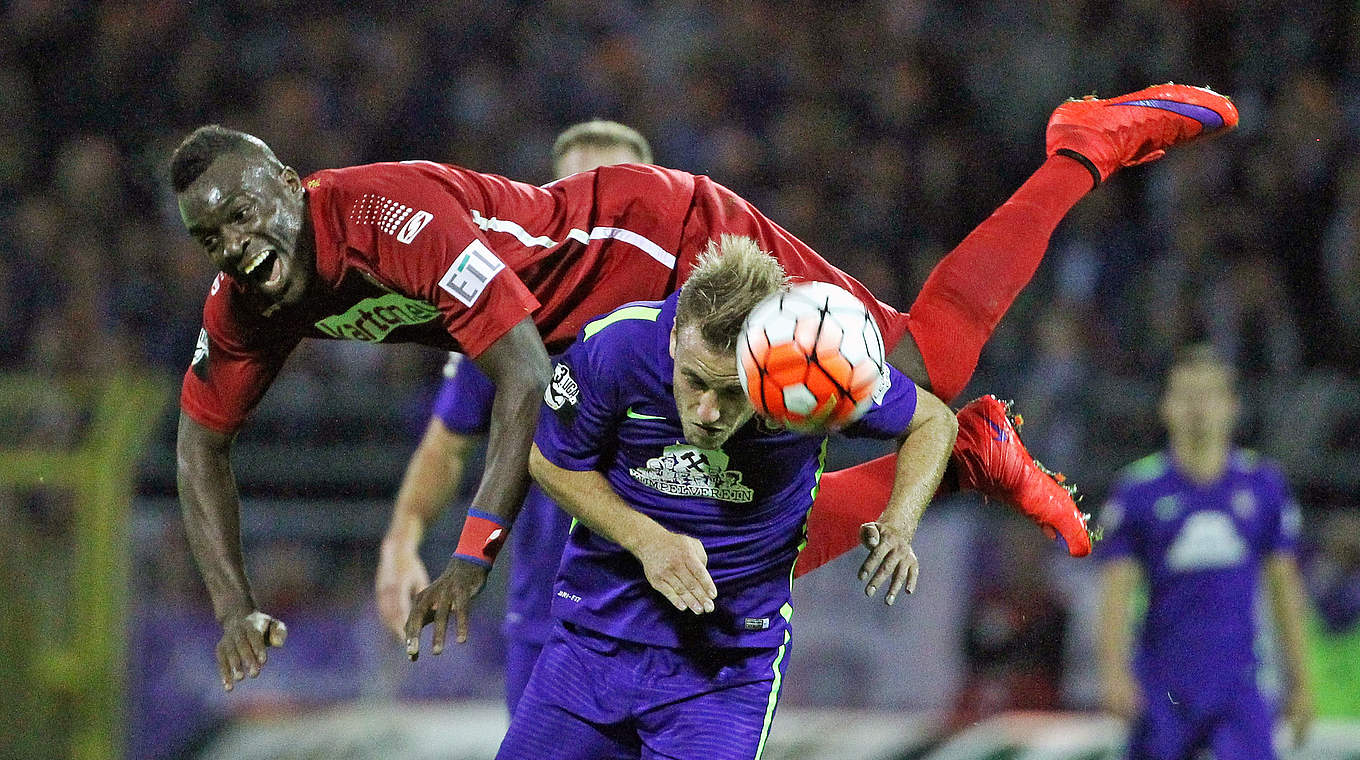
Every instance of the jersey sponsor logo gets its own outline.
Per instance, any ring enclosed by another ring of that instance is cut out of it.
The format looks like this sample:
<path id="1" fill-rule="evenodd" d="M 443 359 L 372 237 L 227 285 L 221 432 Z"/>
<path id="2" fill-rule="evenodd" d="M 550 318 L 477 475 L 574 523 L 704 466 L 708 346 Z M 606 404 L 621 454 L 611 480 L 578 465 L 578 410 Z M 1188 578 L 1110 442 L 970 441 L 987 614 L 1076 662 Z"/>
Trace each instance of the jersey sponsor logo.
<path id="1" fill-rule="evenodd" d="M 760 618 L 748 618 L 744 618 L 744 629 L 749 631 L 766 630 L 770 628 L 770 618 L 766 617 Z"/>
<path id="2" fill-rule="evenodd" d="M 218 273 L 214 279 L 210 288 L 210 296 L 216 295 L 220 289 L 223 278 L 225 275 L 222 273 Z"/>
<path id="3" fill-rule="evenodd" d="M 429 322 L 439 315 L 438 309 L 423 301 L 408 298 L 397 293 L 390 293 L 382 296 L 364 299 L 342 314 L 327 317 L 314 323 L 317 329 L 331 338 L 357 340 L 365 342 L 381 342 L 396 328 Z"/>
<path id="4" fill-rule="evenodd" d="M 456 259 L 440 280 L 439 284 L 441 288 L 456 298 L 466 306 L 471 307 L 494 277 L 505 268 L 504 264 L 481 240 L 473 240 Z"/>
<path id="5" fill-rule="evenodd" d="M 555 411 L 561 411 L 564 407 L 569 405 L 574 407 L 579 401 L 579 385 L 572 376 L 569 367 L 564 363 L 557 363 L 554 368 L 553 377 L 545 390 L 544 397 L 545 404 Z"/>
<path id="6" fill-rule="evenodd" d="M 890 374 L 885 367 L 872 395 L 872 399 L 875 406 L 881 406 L 887 394 L 891 388 L 892 382 Z"/>
<path id="7" fill-rule="evenodd" d="M 660 457 L 649 459 L 645 467 L 630 468 L 630 475 L 642 485 L 672 496 L 695 496 L 737 503 L 747 503 L 753 500 L 754 491 L 743 484 L 743 473 L 727 469 L 730 457 L 720 450 L 701 449 L 689 444 L 677 444 L 666 447 Z"/>
<path id="8" fill-rule="evenodd" d="M 1231 567 L 1241 564 L 1247 558 L 1247 546 L 1231 516 L 1221 512 L 1197 512 L 1187 517 L 1167 553 L 1166 561 L 1169 569 L 1183 572 Z"/>
<path id="9" fill-rule="evenodd" d="M 194 353 L 191 362 L 191 367 L 195 373 L 202 379 L 207 379 L 207 369 L 209 357 L 209 337 L 205 328 L 201 328 L 198 336 Z"/>
<path id="10" fill-rule="evenodd" d="M 398 241 L 404 244 L 410 244 L 413 240 L 420 232 L 433 218 L 432 214 L 423 210 L 416 212 L 405 224 L 398 233 L 396 237 Z"/>

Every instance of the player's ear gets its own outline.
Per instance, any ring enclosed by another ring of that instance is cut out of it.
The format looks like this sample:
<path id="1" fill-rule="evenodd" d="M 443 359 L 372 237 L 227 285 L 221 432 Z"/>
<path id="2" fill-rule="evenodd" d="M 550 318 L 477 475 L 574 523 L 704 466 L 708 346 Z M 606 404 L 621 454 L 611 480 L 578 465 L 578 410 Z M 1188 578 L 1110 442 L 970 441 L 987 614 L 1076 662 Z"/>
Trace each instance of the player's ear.
<path id="1" fill-rule="evenodd" d="M 669 347 L 669 354 L 672 359 L 674 359 L 676 354 L 676 347 L 677 335 L 674 326 L 670 332 L 668 345 Z"/>
<path id="2" fill-rule="evenodd" d="M 281 171 L 280 177 L 285 184 L 294 192 L 300 193 L 302 189 L 302 182 L 300 176 L 292 167 L 284 166 Z"/>

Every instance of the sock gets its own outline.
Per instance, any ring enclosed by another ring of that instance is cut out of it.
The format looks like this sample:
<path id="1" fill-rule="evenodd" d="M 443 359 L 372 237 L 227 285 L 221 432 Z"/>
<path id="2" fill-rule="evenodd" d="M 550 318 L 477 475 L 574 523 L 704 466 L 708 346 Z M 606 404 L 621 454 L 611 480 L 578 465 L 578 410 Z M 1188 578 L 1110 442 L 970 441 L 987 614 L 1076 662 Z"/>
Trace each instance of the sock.
<path id="1" fill-rule="evenodd" d="M 1060 155 L 1050 157 L 1010 198 L 935 266 L 908 313 L 908 328 L 923 357 L 933 393 L 948 403 L 963 391 L 975 368 L 982 348 L 1000 320 L 1037 269 L 1054 229 L 1076 202 L 1092 189 L 1090 173 L 1079 161 Z"/>
<path id="2" fill-rule="evenodd" d="M 860 545 L 860 525 L 878 520 L 889 499 L 895 478 L 897 455 L 891 454 L 847 469 L 824 473 L 818 494 L 808 518 L 808 543 L 797 559 L 794 576 L 799 577 L 837 558 Z M 957 477 L 951 463 L 935 496 L 940 497 L 957 491 Z"/>

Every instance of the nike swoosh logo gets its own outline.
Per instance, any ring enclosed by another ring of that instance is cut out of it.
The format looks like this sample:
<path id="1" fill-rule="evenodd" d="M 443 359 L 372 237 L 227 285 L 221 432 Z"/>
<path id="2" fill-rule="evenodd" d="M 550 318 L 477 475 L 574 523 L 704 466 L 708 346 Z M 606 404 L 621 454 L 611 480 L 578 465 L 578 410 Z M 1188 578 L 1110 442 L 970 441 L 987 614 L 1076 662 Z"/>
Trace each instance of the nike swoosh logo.
<path id="1" fill-rule="evenodd" d="M 1169 111 L 1195 120 L 1201 123 L 1203 133 L 1207 134 L 1218 130 L 1226 126 L 1223 116 L 1208 107 L 1166 99 L 1144 99 L 1112 104 L 1118 106 L 1137 106 L 1146 107 Z"/>
<path id="2" fill-rule="evenodd" d="M 630 407 L 626 411 L 626 416 L 631 419 L 648 420 L 662 420 L 666 417 L 645 414 L 636 412 Z"/>

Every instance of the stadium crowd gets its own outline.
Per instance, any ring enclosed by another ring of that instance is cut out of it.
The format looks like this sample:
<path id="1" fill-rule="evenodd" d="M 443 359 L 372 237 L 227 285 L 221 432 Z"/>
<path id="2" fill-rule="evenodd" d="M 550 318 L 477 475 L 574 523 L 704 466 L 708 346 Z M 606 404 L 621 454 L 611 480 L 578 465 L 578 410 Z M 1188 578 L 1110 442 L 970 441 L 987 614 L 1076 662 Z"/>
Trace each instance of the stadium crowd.
<path id="1" fill-rule="evenodd" d="M 856 2 L 513 2 L 225 2 L 16 0 L 0 12 L 0 370 L 57 375 L 137 369 L 178 375 L 191 357 L 212 267 L 182 229 L 165 177 L 169 151 L 193 126 L 215 121 L 258 134 L 301 172 L 371 161 L 426 158 L 537 182 L 547 180 L 550 140 L 566 124 L 601 115 L 635 126 L 651 140 L 659 163 L 709 175 L 738 191 L 889 302 L 905 306 L 931 265 L 1041 162 L 1043 120 L 1068 95 L 1120 93 L 1166 79 L 1209 85 L 1234 97 L 1243 116 L 1239 130 L 1152 167 L 1129 172 L 1085 200 L 1058 232 L 1047 260 L 988 348 L 973 388 L 1018 399 L 1032 452 L 1072 472 L 1097 505 L 1114 471 L 1160 442 L 1150 407 L 1175 346 L 1205 336 L 1239 366 L 1248 403 L 1242 439 L 1283 461 L 1305 506 L 1306 532 L 1360 509 L 1354 460 L 1327 454 L 1360 449 L 1351 424 L 1360 421 L 1360 149 L 1360 10 L 1354 3 L 1203 0 L 1018 4 L 929 0 Z M 327 385 L 339 371 L 402 408 L 406 424 L 375 433 L 399 448 L 413 444 L 441 358 L 428 352 L 374 352 L 339 342 L 305 346 L 275 394 Z M 368 618 L 374 546 L 315 549 L 279 541 L 260 585 L 301 616 Z M 146 559 L 138 605 L 201 606 L 174 512 L 162 511 L 166 534 Z M 1355 550 L 1316 541 L 1327 608 L 1326 622 L 1355 626 Z M 357 698 L 391 663 L 369 659 L 374 670 L 312 685 L 314 693 Z M 377 648 L 354 624 L 343 634 L 313 630 L 319 641 Z M 142 489 L 151 496 L 170 494 L 169 468 L 151 468 Z M 169 409 L 156 457 L 169 457 L 173 418 Z M 970 658 L 988 651 L 974 630 L 966 642 Z M 223 696 L 189 708 L 220 716 Z M 496 620 L 485 617 L 478 641 L 494 641 Z M 1059 704 L 1089 706 L 1089 693 L 1057 699 Z M 1307 421 L 1279 426 L 1281 408 Z M 157 679 L 174 679 L 175 669 L 156 665 Z M 1004 593 L 981 581 L 980 597 Z M 1335 590 L 1338 571 L 1353 591 Z M 495 669 L 472 656 L 463 665 Z"/>

